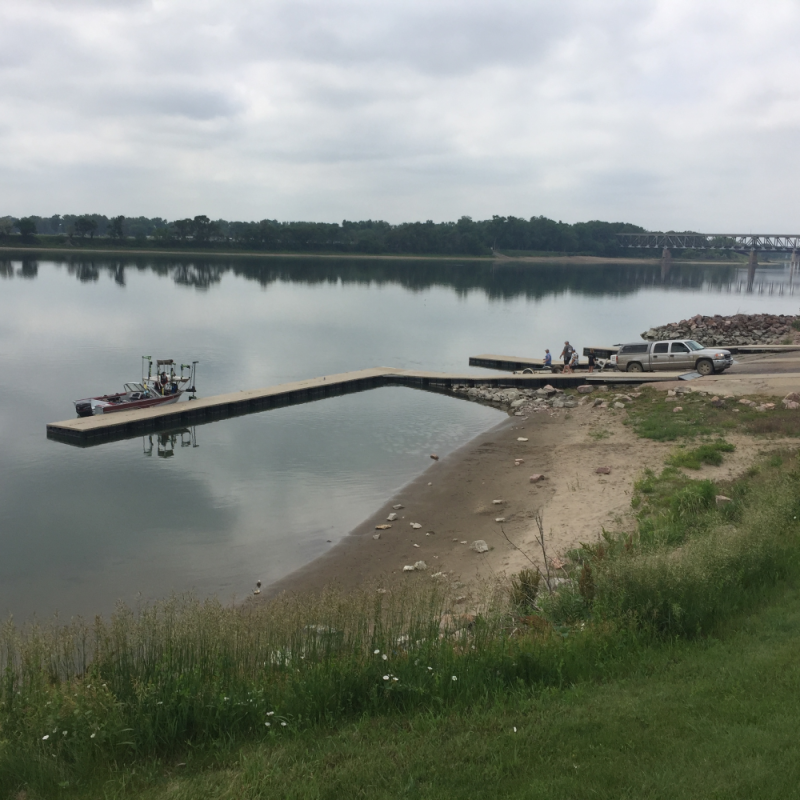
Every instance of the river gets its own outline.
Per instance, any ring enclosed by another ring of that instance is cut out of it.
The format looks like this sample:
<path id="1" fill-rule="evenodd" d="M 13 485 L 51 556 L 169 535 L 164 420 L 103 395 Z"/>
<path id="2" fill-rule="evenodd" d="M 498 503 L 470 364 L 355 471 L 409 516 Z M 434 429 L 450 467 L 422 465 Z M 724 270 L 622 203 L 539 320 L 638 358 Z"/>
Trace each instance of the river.
<path id="1" fill-rule="evenodd" d="M 539 356 L 547 346 L 557 355 L 566 338 L 579 347 L 635 340 L 645 328 L 697 314 L 748 312 L 797 313 L 798 303 L 788 268 L 779 263 L 760 269 L 749 293 L 745 267 L 674 265 L 667 276 L 655 265 L 564 266 L 413 260 L 282 258 L 157 258 L 5 253 L 0 260 L 0 615 L 22 620 L 109 612 L 119 600 L 134 603 L 185 591 L 231 599 L 249 594 L 258 578 L 268 584 L 326 552 L 381 503 L 428 466 L 431 451 L 444 456 L 502 419 L 501 412 L 437 394 L 390 387 L 213 423 L 167 435 L 140 438 L 84 449 L 46 440 L 45 423 L 74 417 L 73 399 L 120 389 L 123 382 L 139 379 L 141 355 L 198 362 L 197 389 L 204 396 L 375 366 L 465 371 L 469 356 L 484 353 Z"/>

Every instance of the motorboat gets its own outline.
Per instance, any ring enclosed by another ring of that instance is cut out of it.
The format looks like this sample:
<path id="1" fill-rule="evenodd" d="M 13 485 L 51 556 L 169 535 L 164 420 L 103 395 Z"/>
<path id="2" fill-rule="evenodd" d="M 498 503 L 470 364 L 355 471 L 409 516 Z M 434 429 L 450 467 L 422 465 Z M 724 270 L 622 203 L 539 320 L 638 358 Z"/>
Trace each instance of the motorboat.
<path id="1" fill-rule="evenodd" d="M 134 409 L 148 408 L 175 403 L 187 392 L 193 393 L 190 399 L 194 399 L 196 367 L 197 361 L 187 364 L 178 364 L 172 359 L 158 359 L 155 363 L 155 374 L 153 374 L 153 359 L 149 356 L 142 356 L 142 379 L 138 382 L 125 383 L 121 392 L 82 399 L 74 402 L 78 416 L 85 417 Z M 181 371 L 178 375 L 176 368 Z"/>

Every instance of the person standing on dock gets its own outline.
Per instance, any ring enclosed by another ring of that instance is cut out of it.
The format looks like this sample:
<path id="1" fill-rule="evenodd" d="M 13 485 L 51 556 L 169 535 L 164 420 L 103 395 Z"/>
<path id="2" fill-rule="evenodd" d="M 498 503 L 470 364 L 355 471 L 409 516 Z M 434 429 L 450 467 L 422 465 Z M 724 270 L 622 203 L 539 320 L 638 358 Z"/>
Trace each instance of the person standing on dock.
<path id="1" fill-rule="evenodd" d="M 564 367 L 563 372 L 570 372 L 570 363 L 574 349 L 567 340 L 561 353 L 560 356 L 563 360 Z"/>
<path id="2" fill-rule="evenodd" d="M 548 369 L 552 369 L 552 356 L 549 350 L 550 349 L 546 349 L 544 358 L 543 363 L 543 368 Z"/>
<path id="3" fill-rule="evenodd" d="M 596 356 L 595 353 L 594 348 L 590 348 L 588 355 L 588 370 L 590 374 L 593 373 L 594 369 Z"/>

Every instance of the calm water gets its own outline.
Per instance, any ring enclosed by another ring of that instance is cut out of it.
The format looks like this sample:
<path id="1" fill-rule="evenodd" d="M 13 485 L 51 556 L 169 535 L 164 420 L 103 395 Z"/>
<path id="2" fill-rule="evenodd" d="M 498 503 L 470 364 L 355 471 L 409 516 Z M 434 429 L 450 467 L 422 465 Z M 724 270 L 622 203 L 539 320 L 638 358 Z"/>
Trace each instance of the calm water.
<path id="1" fill-rule="evenodd" d="M 444 396 L 399 388 L 387 388 L 215 423 L 169 436 L 129 440 L 84 450 L 46 440 L 45 423 L 74 416 L 73 399 L 116 389 L 140 375 L 140 355 L 199 361 L 198 391 L 209 395 L 378 365 L 466 371 L 468 355 L 484 352 L 539 356 L 547 345 L 557 354 L 565 338 L 578 346 L 633 340 L 648 327 L 700 313 L 798 312 L 791 276 L 782 266 L 759 270 L 750 293 L 745 270 L 730 267 L 676 268 L 665 277 L 657 267 L 515 267 L 416 261 L 268 260 L 0 259 L 0 614 L 16 616 L 109 612 L 117 599 L 152 598 L 187 589 L 229 597 L 248 594 L 255 580 L 273 581 L 324 552 L 397 490 L 429 465 L 428 453 L 446 454 L 504 418 L 500 412 Z"/>

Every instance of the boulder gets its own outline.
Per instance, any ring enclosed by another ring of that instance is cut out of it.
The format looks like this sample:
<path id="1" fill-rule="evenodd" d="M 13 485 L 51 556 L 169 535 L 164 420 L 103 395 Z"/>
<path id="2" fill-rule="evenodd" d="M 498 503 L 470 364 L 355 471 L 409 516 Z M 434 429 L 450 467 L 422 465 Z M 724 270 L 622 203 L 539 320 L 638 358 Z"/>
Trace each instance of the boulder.
<path id="1" fill-rule="evenodd" d="M 530 483 L 537 483 L 541 481 L 545 480 L 546 476 L 543 474 L 532 474 L 530 477 Z"/>
<path id="2" fill-rule="evenodd" d="M 732 502 L 732 499 L 726 496 L 722 495 L 717 495 L 715 500 L 717 507 L 721 507 L 728 504 Z"/>
<path id="3" fill-rule="evenodd" d="M 683 412 L 683 407 L 679 406 L 675 406 L 673 409 L 673 413 Z"/>
<path id="4" fill-rule="evenodd" d="M 470 549 L 477 553 L 483 553 L 489 551 L 489 547 L 484 540 L 476 540 L 470 545 Z"/>
<path id="5" fill-rule="evenodd" d="M 591 385 L 582 385 L 577 387 L 577 392 L 583 394 L 588 394 L 594 392 L 594 387 Z"/>
<path id="6" fill-rule="evenodd" d="M 595 473 L 597 474 L 601 474 L 606 475 L 611 473 L 611 467 L 607 466 L 601 466 L 596 468 Z"/>

